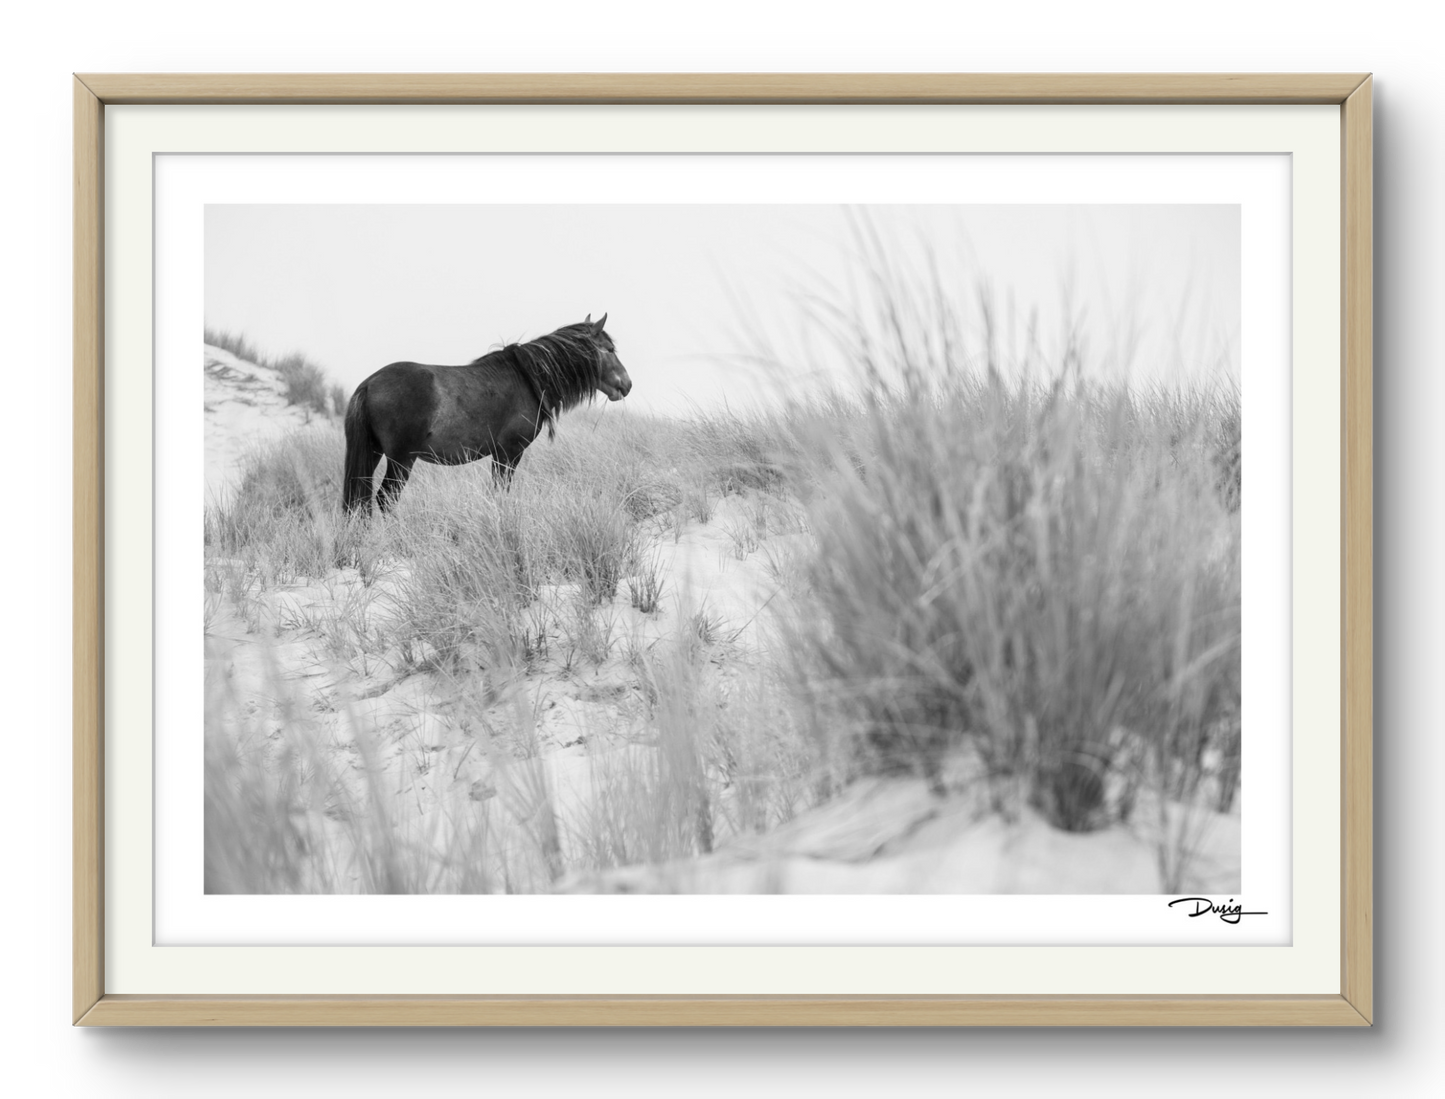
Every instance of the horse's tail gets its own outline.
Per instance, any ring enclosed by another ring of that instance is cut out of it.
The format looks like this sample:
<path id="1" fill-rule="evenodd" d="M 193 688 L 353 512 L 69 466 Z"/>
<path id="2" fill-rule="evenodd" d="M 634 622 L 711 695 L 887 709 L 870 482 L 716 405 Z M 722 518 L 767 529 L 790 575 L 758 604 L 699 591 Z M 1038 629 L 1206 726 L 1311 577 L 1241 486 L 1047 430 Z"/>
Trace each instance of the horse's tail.
<path id="1" fill-rule="evenodd" d="M 343 508 L 348 513 L 362 507 L 369 511 L 372 495 L 372 476 L 382 455 L 372 432 L 367 406 L 367 386 L 363 382 L 352 395 L 344 418 L 344 431 L 346 443 L 343 478 Z"/>

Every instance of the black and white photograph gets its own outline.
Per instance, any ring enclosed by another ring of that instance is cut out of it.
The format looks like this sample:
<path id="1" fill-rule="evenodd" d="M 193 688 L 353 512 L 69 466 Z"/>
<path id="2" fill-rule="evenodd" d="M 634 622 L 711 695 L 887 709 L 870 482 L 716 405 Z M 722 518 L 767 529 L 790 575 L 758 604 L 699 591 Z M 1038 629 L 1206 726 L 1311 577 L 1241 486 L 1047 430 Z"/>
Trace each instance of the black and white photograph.
<path id="1" fill-rule="evenodd" d="M 208 893 L 1230 894 L 1242 887 L 1240 219 L 1238 206 L 209 205 L 205 214 L 205 888 Z"/>

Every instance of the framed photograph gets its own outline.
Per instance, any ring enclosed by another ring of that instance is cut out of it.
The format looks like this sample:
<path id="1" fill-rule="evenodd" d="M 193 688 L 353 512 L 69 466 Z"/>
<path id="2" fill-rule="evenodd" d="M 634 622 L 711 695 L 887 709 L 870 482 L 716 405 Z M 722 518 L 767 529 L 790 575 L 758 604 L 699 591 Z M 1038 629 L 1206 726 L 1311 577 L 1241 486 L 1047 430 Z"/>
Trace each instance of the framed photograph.
<path id="1" fill-rule="evenodd" d="M 1371 1024 L 1371 78 L 1367 75 L 82 75 L 75 78 L 74 1022 L 83 1025 L 1366 1025 Z"/>

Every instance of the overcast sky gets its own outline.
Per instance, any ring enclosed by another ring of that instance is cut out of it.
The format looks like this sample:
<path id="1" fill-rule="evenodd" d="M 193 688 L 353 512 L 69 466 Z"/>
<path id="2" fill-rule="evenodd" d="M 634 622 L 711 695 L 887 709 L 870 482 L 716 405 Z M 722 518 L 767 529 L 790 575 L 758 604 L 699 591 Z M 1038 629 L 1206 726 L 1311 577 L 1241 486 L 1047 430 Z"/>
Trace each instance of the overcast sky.
<path id="1" fill-rule="evenodd" d="M 392 360 L 463 363 L 506 341 L 525 340 L 602 312 L 635 385 L 628 406 L 661 413 L 765 403 L 823 382 L 849 384 L 839 356 L 825 352 L 805 356 L 801 299 L 811 294 L 844 305 L 860 280 L 857 225 L 870 224 L 898 265 L 921 273 L 933 253 L 949 298 L 972 324 L 978 320 L 978 287 L 986 283 L 1017 343 L 1033 311 L 1046 357 L 1056 349 L 1070 317 L 1089 343 L 1093 371 L 1136 381 L 1195 380 L 1238 371 L 1240 318 L 1240 219 L 1238 206 L 685 206 L 360 206 L 210 205 L 205 208 L 205 324 L 242 333 L 268 353 L 304 352 L 348 389 Z M 764 371 L 737 354 L 756 349 L 759 329 L 785 361 Z"/>

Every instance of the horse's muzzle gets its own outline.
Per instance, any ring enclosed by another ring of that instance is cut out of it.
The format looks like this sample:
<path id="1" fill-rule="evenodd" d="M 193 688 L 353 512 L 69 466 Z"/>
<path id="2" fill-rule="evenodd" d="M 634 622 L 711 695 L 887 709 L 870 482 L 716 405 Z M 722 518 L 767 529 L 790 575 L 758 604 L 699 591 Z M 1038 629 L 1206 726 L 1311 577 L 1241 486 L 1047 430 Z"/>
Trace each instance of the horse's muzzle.
<path id="1" fill-rule="evenodd" d="M 630 377 L 624 375 L 606 380 L 600 383 L 599 387 L 606 397 L 613 402 L 620 401 L 630 393 L 632 386 Z"/>

